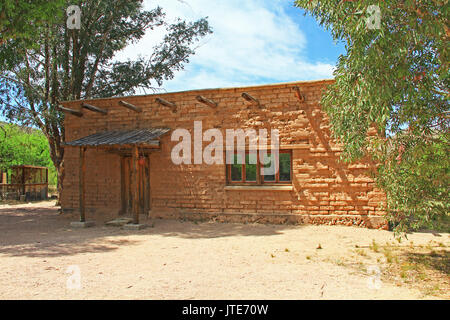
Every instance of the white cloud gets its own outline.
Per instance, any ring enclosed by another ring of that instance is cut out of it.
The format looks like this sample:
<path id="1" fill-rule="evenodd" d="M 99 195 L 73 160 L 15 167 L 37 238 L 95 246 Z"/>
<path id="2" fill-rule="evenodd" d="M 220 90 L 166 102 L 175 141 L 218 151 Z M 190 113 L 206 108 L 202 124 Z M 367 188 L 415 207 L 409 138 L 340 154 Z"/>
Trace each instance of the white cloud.
<path id="1" fill-rule="evenodd" d="M 331 77 L 333 66 L 329 64 L 320 62 L 312 63 L 305 58 L 305 49 L 307 45 L 307 38 L 298 25 L 283 9 L 286 1 L 274 0 L 160 0 L 156 1 L 146 0 L 145 5 L 146 10 L 160 5 L 166 13 L 169 22 L 177 17 L 191 21 L 207 16 L 214 33 L 202 40 L 194 55 L 183 71 L 177 72 L 174 79 L 163 84 L 163 88 L 169 91 L 259 84 L 264 83 L 314 79 Z M 138 55 L 146 55 L 164 35 L 164 29 L 150 31 L 139 43 L 128 47 L 118 55 L 118 59 L 132 58 Z"/>

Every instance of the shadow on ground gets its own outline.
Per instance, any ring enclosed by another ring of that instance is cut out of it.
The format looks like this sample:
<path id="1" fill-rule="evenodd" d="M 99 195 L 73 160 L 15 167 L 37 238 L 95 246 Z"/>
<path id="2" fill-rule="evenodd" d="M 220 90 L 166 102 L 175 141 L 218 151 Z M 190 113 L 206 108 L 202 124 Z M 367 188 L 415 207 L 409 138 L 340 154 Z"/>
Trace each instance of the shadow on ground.
<path id="1" fill-rule="evenodd" d="M 430 253 L 408 253 L 406 257 L 409 262 L 414 264 L 421 265 L 427 268 L 431 268 L 436 270 L 450 277 L 450 252 L 446 251 L 436 252 L 438 251 L 433 251 Z"/>
<path id="2" fill-rule="evenodd" d="M 188 239 L 198 239 L 243 236 L 243 237 L 252 236 L 256 237 L 263 236 L 270 236 L 282 234 L 283 230 L 297 228 L 301 226 L 287 225 L 242 224 L 232 223 L 204 222 L 198 223 L 172 220 L 150 219 L 144 221 L 149 227 L 143 230 L 135 231 L 124 230 L 118 227 L 110 227 L 98 222 L 95 227 L 80 229 L 70 227 L 70 222 L 74 221 L 73 217 L 59 214 L 58 207 L 47 204 L 41 206 L 16 206 L 0 207 L 0 254 L 12 256 L 46 257 L 72 255 L 87 253 L 98 253 L 116 250 L 124 246 L 135 245 L 142 242 L 135 238 L 129 240 L 128 236 L 151 236 L 178 237 Z"/>

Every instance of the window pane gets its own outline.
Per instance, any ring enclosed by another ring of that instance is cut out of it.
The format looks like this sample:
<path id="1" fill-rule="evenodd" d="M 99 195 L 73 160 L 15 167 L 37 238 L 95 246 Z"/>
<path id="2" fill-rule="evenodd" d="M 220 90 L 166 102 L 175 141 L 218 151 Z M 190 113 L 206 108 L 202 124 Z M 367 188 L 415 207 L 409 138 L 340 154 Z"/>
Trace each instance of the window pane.
<path id="1" fill-rule="evenodd" d="M 263 163 L 264 173 L 263 177 L 264 181 L 269 182 L 274 182 L 275 180 L 275 168 L 274 164 L 272 167 L 273 157 L 273 155 L 271 154 L 266 154 L 268 155 L 264 155 L 264 159 Z"/>
<path id="2" fill-rule="evenodd" d="M 256 157 L 257 157 L 256 153 L 248 153 L 250 154 L 246 154 L 246 164 L 245 169 L 246 177 L 246 181 L 255 182 L 256 182 Z"/>
<path id="3" fill-rule="evenodd" d="M 233 158 L 233 164 L 230 165 L 231 169 L 231 181 L 242 181 L 242 169 L 243 165 L 242 164 L 241 155 L 239 154 L 235 154 Z"/>
<path id="4" fill-rule="evenodd" d="M 291 181 L 291 154 L 289 153 L 280 153 L 279 156 L 280 160 L 279 161 L 280 168 L 279 179 L 281 181 Z"/>

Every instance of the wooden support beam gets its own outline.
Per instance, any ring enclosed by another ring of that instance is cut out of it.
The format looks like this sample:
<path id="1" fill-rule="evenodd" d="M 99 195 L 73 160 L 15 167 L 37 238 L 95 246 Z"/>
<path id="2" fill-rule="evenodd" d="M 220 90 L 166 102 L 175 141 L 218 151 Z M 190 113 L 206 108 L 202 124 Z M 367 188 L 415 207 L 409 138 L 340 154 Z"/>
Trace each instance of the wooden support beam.
<path id="1" fill-rule="evenodd" d="M 132 154 L 131 172 L 132 204 L 133 224 L 139 224 L 139 195 L 138 174 L 138 162 L 139 154 L 138 147 L 133 145 Z"/>
<path id="2" fill-rule="evenodd" d="M 80 218 L 80 222 L 85 222 L 85 170 L 85 154 L 86 148 L 84 147 L 80 147 L 79 164 L 79 200 Z"/>
<path id="3" fill-rule="evenodd" d="M 244 93 L 243 91 L 242 96 L 246 101 L 254 103 L 258 105 L 260 105 L 260 104 L 259 100 L 255 98 L 249 94 L 245 92 Z"/>
<path id="4" fill-rule="evenodd" d="M 200 95 L 198 95 L 197 97 L 196 95 L 196 100 L 202 103 L 207 105 L 212 108 L 216 108 L 218 105 L 219 104 L 215 102 Z"/>
<path id="5" fill-rule="evenodd" d="M 119 105 L 120 105 L 136 112 L 142 112 L 142 108 L 136 106 L 125 101 L 121 100 L 119 101 Z"/>
<path id="6" fill-rule="evenodd" d="M 25 190 L 26 192 L 25 187 L 26 178 L 25 175 L 25 167 L 22 167 L 22 180 L 21 178 L 22 184 L 22 195 L 25 195 Z"/>
<path id="7" fill-rule="evenodd" d="M 72 109 L 63 107 L 63 106 L 58 105 L 57 108 L 64 112 L 67 112 L 71 114 L 76 116 L 81 117 L 83 116 L 83 113 L 79 111 Z"/>
<path id="8" fill-rule="evenodd" d="M 176 112 L 177 110 L 176 104 L 168 101 L 161 98 L 156 98 L 155 101 L 164 106 L 171 108 L 172 112 Z"/>
<path id="9" fill-rule="evenodd" d="M 108 111 L 104 109 L 85 103 L 82 103 L 81 107 L 96 112 L 101 113 L 105 115 L 109 112 Z"/>
<path id="10" fill-rule="evenodd" d="M 297 86 L 295 86 L 291 89 L 293 89 L 297 97 L 300 102 L 304 102 L 305 101 L 305 97 L 304 94 L 302 94 L 299 87 Z"/>
<path id="11" fill-rule="evenodd" d="M 151 199 L 150 190 L 150 178 L 149 180 L 150 174 L 150 160 L 148 156 L 145 159 L 145 166 L 144 170 L 145 172 L 144 176 L 145 182 L 144 180 L 145 185 L 144 192 L 145 192 L 144 197 L 145 205 L 144 212 L 147 216 L 148 217 L 149 216 L 150 204 L 150 197 Z"/>
<path id="12" fill-rule="evenodd" d="M 120 215 L 125 215 L 128 207 L 126 193 L 126 174 L 125 176 L 126 171 L 125 166 L 126 168 L 126 159 L 124 156 L 120 156 L 121 162 L 121 208 Z"/>

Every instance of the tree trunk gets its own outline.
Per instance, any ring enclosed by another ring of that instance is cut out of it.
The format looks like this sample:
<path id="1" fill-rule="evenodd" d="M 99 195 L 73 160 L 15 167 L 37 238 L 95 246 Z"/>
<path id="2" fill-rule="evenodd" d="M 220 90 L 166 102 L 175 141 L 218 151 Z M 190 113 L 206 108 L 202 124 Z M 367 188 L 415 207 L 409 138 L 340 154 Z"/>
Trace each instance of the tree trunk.
<path id="1" fill-rule="evenodd" d="M 63 187 L 63 182 L 65 175 L 64 161 L 61 161 L 59 165 L 60 166 L 57 166 L 55 165 L 57 172 L 57 200 L 56 205 L 59 206 L 61 205 L 61 195 Z"/>
<path id="2" fill-rule="evenodd" d="M 61 205 L 61 194 L 63 187 L 63 183 L 65 175 L 64 160 L 64 150 L 61 146 L 61 141 L 55 141 L 61 139 L 61 136 L 58 131 L 58 134 L 50 135 L 47 133 L 46 135 L 49 142 L 50 150 L 50 156 L 53 163 L 57 172 L 57 200 L 56 205 Z"/>

